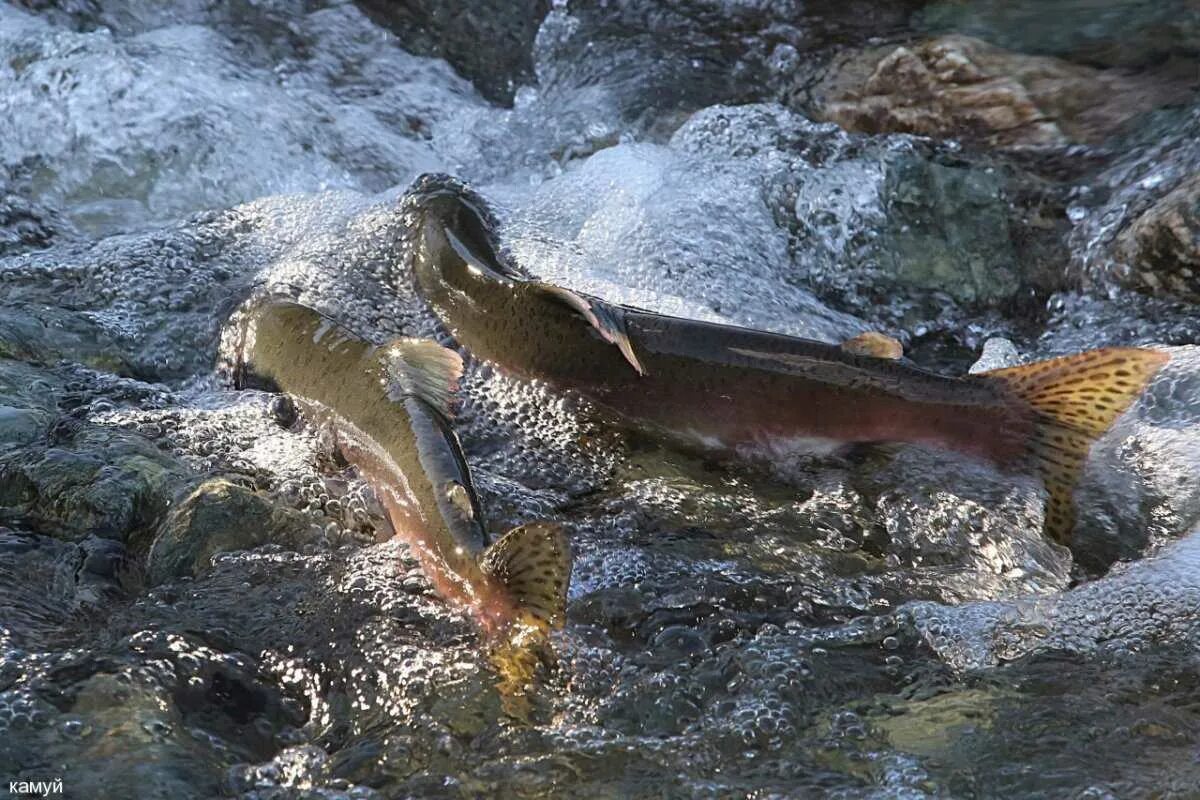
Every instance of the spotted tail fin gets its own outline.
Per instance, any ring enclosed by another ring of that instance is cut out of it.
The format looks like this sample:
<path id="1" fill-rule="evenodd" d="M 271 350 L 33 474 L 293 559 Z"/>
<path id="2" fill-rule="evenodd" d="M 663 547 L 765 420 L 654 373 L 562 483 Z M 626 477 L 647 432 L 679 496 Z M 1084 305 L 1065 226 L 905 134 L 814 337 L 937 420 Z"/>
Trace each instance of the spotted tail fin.
<path id="1" fill-rule="evenodd" d="M 510 629 L 505 639 L 494 644 L 489 652 L 489 658 L 499 677 L 497 688 L 505 713 L 516 720 L 528 723 L 533 712 L 533 691 L 542 667 L 553 662 L 553 655 L 548 636 L 550 629 L 561 627 L 565 618 L 566 595 L 572 565 L 570 551 L 561 526 L 546 522 L 535 522 L 516 527 L 484 551 L 480 561 L 481 570 L 504 585 L 519 609 L 518 623 Z"/>
<path id="2" fill-rule="evenodd" d="M 1030 405 L 1034 415 L 1034 429 L 1029 449 L 1049 495 L 1045 516 L 1045 530 L 1055 541 L 1069 543 L 1075 520 L 1073 494 L 1092 443 L 1109 429 L 1116 419 L 1140 394 L 1150 379 L 1170 358 L 1166 353 L 1142 348 L 1105 348 L 1020 366 L 992 370 L 983 374 L 1004 382 L 1013 393 Z"/>
<path id="3" fill-rule="evenodd" d="M 569 548 L 561 526 L 547 522 L 533 522 L 514 528 L 489 547 L 481 556 L 480 565 L 483 572 L 492 576 L 505 586 L 525 617 L 525 621 L 542 630 L 560 627 L 565 617 L 566 593 L 571 571 L 571 558 Z"/>

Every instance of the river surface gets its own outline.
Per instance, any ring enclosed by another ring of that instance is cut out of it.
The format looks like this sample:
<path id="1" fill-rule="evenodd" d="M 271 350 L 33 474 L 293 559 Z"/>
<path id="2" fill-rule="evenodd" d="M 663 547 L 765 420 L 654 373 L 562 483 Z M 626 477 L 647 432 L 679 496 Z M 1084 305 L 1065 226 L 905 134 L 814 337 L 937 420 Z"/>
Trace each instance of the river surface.
<path id="1" fill-rule="evenodd" d="M 942 798 L 1200 798 L 1200 456 L 1200 12 L 1185 0 L 975 0 L 903 3 L 680 0 L 353 3 L 318 0 L 25 0 L 0 4 L 0 781 L 62 781 L 63 796 L 83 798 Z M 917 363 L 950 374 L 1118 344 L 1160 345 L 1173 359 L 1094 450 L 1078 493 L 1079 523 L 1069 550 L 1041 536 L 1043 490 L 1038 480 L 915 446 L 847 458 L 787 458 L 768 468 L 715 463 L 606 427 L 586 404 L 468 360 L 456 423 L 494 534 L 536 517 L 563 521 L 576 557 L 566 627 L 554 639 L 559 661 L 523 723 L 506 716 L 470 619 L 440 601 L 361 477 L 336 456 L 328 435 L 271 394 L 232 388 L 226 320 L 247 297 L 270 290 L 322 309 L 371 338 L 446 335 L 412 288 L 399 205 L 410 182 L 427 171 L 458 175 L 493 205 L 510 255 L 536 277 L 643 308 L 837 342 L 870 329 L 896 336 Z"/>

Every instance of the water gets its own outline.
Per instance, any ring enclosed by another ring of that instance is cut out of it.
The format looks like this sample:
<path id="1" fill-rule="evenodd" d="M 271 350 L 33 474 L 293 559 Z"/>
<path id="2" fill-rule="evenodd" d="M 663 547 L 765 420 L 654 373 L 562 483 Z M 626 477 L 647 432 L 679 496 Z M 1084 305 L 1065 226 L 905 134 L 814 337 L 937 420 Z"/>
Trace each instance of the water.
<path id="1" fill-rule="evenodd" d="M 67 797 L 383 798 L 388 797 L 1190 797 L 1198 781 L 1200 612 L 1197 597 L 1200 336 L 1189 274 L 1159 252 L 1147 212 L 1184 198 L 1197 164 L 1192 108 L 1163 108 L 1096 145 L 1004 151 L 895 133 L 853 134 L 813 119 L 797 88 L 835 53 L 947 26 L 1012 49 L 1137 70 L 1157 13 L 1072 36 L 1020 39 L 1032 7 L 969 3 L 865 15 L 859 4 L 556 2 L 536 27 L 480 5 L 480 30 L 536 31 L 510 73 L 481 77 L 465 50 L 453 24 L 416 33 L 338 2 L 124 2 L 0 5 L 0 732 L 0 779 L 62 780 Z M 1094 450 L 1079 493 L 1080 523 L 1071 552 L 1042 538 L 1042 489 L 1035 479 L 918 448 L 758 467 L 718 465 L 606 427 L 584 403 L 469 362 L 457 422 L 494 533 L 539 515 L 566 523 L 577 560 L 557 670 L 538 691 L 526 725 L 507 719 L 472 624 L 437 598 L 366 484 L 334 454 L 328 437 L 270 394 L 230 388 L 225 320 L 253 292 L 281 292 L 333 314 L 371 338 L 445 335 L 410 286 L 397 203 L 414 176 L 433 169 L 460 175 L 496 207 L 504 244 L 525 269 L 545 279 L 642 307 L 836 341 L 872 328 L 897 336 L 920 364 L 963 375 L 990 338 L 989 359 L 1027 361 L 1112 343 L 1167 345 L 1174 361 Z M 1181 60 L 1195 56 L 1183 14 L 1153 46 Z M 168 558 L 163 531 L 186 532 L 200 558 Z"/>

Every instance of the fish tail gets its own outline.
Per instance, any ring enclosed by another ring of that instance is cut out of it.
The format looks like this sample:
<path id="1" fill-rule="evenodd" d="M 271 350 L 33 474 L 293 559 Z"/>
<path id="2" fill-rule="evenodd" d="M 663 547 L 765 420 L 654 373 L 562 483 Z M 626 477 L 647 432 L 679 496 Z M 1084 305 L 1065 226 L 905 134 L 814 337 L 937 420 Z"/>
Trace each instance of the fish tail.
<path id="1" fill-rule="evenodd" d="M 548 632 L 562 626 L 565 619 L 566 595 L 572 564 L 570 550 L 562 526 L 548 522 L 533 522 L 514 528 L 485 550 L 480 559 L 481 570 L 506 588 L 517 607 L 518 617 L 507 638 L 491 648 L 490 659 L 500 678 L 497 688 L 505 711 L 517 720 L 527 720 L 532 710 L 530 690 L 537 681 L 537 675 L 542 665 L 553 660 L 548 641 Z"/>
<path id="2" fill-rule="evenodd" d="M 1075 519 L 1073 494 L 1091 446 L 1137 398 L 1153 375 L 1170 359 L 1166 353 L 1145 348 L 1105 348 L 1020 366 L 992 370 L 983 374 L 1002 382 L 1032 409 L 1034 426 L 1028 448 L 1035 466 L 1047 489 L 1048 497 L 1045 515 L 1045 532 L 1064 545 L 1070 541 Z"/>
<path id="3" fill-rule="evenodd" d="M 480 569 L 504 586 L 522 614 L 522 621 L 533 628 L 545 631 L 561 626 L 565 617 L 566 592 L 571 572 L 571 554 L 562 526 L 548 522 L 532 522 L 514 528 L 486 549 L 480 559 Z"/>

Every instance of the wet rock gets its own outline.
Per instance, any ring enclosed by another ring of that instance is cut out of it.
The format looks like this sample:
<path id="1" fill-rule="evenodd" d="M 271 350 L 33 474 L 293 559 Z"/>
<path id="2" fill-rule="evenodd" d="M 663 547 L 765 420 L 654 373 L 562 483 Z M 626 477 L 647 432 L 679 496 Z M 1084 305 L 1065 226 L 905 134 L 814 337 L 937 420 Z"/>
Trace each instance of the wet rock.
<path id="1" fill-rule="evenodd" d="M 787 23 L 798 14 L 795 4 L 726 3 L 710 0 L 697 3 L 659 2 L 645 3 L 622 0 L 616 3 L 590 2 L 553 9 L 543 23 L 537 39 L 537 73 L 541 90 L 556 97 L 587 86 L 617 110 L 619 120 L 634 131 L 645 131 L 656 138 L 667 136 L 693 111 L 715 103 L 737 103 L 766 99 L 767 58 L 776 46 L 802 47 L 801 32 Z"/>
<path id="2" fill-rule="evenodd" d="M 213 226 L 200 224 L 144 237 L 113 237 L 92 246 L 71 246 L 16 256 L 0 264 L 0 282 L 8 302 L 19 309 L 0 312 L 0 347 L 16 356 L 46 362 L 68 359 L 113 372 L 156 378 L 188 375 L 212 363 L 217 335 L 217 312 L 240 288 L 224 245 L 227 237 Z M 143 310 L 152 316 L 139 323 Z"/>
<path id="3" fill-rule="evenodd" d="M 125 354 L 106 329 L 94 319 L 79 313 L 49 306 L 30 305 L 17 308 L 0 306 L 0 356 L 48 365 L 64 360 L 73 361 L 95 369 L 122 375 L 131 375 L 134 371 Z"/>
<path id="4" fill-rule="evenodd" d="M 1072 253 L 1071 270 L 1086 286 L 1107 291 L 1117 284 L 1150 294 L 1195 299 L 1198 285 L 1194 272 L 1200 255 L 1200 210 L 1200 184 L 1195 177 L 1200 166 L 1200 107 L 1193 106 L 1176 112 L 1159 114 L 1125 144 L 1125 153 L 1088 185 L 1076 188 L 1068 213 L 1074 224 L 1069 241 Z"/>
<path id="5" fill-rule="evenodd" d="M 1016 250 L 1008 224 L 1008 209 L 1002 177 L 994 172 L 960 166 L 949 166 L 913 157 L 900 157 L 891 162 L 882 188 L 888 225 L 880 263 L 896 284 L 919 289 L 944 291 L 956 300 L 967 304 L 992 305 L 1014 296 L 1021 287 Z"/>
<path id="6" fill-rule="evenodd" d="M 35 409 L 19 408 L 0 404 L 0 450 L 16 447 L 32 442 L 41 436 L 48 427 L 50 415 Z"/>
<path id="7" fill-rule="evenodd" d="M 174 577 L 195 575 L 208 567 L 214 555 L 224 552 L 247 549 L 271 543 L 291 549 L 316 541 L 322 532 L 311 517 L 275 503 L 251 490 L 222 479 L 214 479 L 200 485 L 169 514 L 150 550 L 148 558 L 148 577 L 153 585 Z"/>
<path id="8" fill-rule="evenodd" d="M 65 223 L 48 209 L 30 201 L 20 195 L 6 192 L 0 186 L 0 256 L 45 247 L 60 233 Z"/>
<path id="9" fill-rule="evenodd" d="M 1083 63 L 1134 67 L 1158 64 L 1172 56 L 1196 56 L 1200 39 L 1200 12 L 1191 0 L 1166 0 L 1150 3 L 1139 0 L 1078 0 L 1066 3 L 1050 3 L 1036 0 L 937 0 L 916 14 L 913 21 L 917 27 L 935 31 L 951 30 L 977 37 L 1018 52 L 1054 55 Z"/>
<path id="10" fill-rule="evenodd" d="M 986 339 L 978 359 L 969 369 L 969 374 L 976 374 L 1002 368 L 1016 365 L 1020 363 L 1020 355 L 1015 346 L 1010 340 L 999 337 Z"/>
<path id="11" fill-rule="evenodd" d="M 294 425 L 298 418 L 298 411 L 294 402 L 288 395 L 279 395 L 271 400 L 269 407 L 269 412 L 272 418 L 277 425 L 282 428 L 289 428 Z"/>
<path id="12" fill-rule="evenodd" d="M 1117 237 L 1114 249 L 1114 258 L 1127 266 L 1124 282 L 1152 294 L 1172 295 L 1194 302 L 1200 300 L 1200 175 L 1185 180 L 1158 200 L 1130 223 Z"/>
<path id="13" fill-rule="evenodd" d="M 876 134 L 894 132 L 961 138 L 992 146 L 1061 145 L 1071 142 L 1097 142 L 1135 115 L 1186 96 L 1188 87 L 1144 77 L 1137 78 L 1045 57 L 1010 52 L 970 37 L 950 35 L 892 48 L 873 48 L 835 60 L 824 80 L 813 90 L 815 114 L 850 130 Z"/>
<path id="14" fill-rule="evenodd" d="M 74 430 L 64 429 L 65 437 L 51 446 L 40 445 L 13 451 L 0 457 L 0 514 L 28 521 L 38 529 L 69 540 L 79 540 L 90 534 L 129 541 L 151 530 L 165 512 L 177 489 L 191 477 L 186 467 L 139 436 L 112 428 L 84 425 Z"/>
<path id="15" fill-rule="evenodd" d="M 407 50 L 418 54 L 443 58 L 475 85 L 483 96 L 495 102 L 511 104 L 516 87 L 533 82 L 533 43 L 542 19 L 550 8 L 550 0 L 521 0 L 515 3 L 504 0 L 488 0 L 484 2 L 441 2 L 426 0 L 357 0 L 357 5 L 373 20 L 393 33 Z"/>
<path id="16" fill-rule="evenodd" d="M 1043 282 L 1036 274 L 1051 248 L 1054 226 L 1028 237 L 1021 197 L 1042 192 L 1027 175 L 985 160 L 975 160 L 906 136 L 870 138 L 845 134 L 832 125 L 815 124 L 777 105 L 713 107 L 694 115 L 672 140 L 673 146 L 713 158 L 743 158 L 742 176 L 759 173 L 763 193 L 778 223 L 790 232 L 791 274 L 825 298 L 870 318 L 900 311 L 889 323 L 903 329 L 917 327 L 917 320 L 949 315 L 955 303 L 984 307 L 1003 305 L 1021 292 Z"/>
<path id="17" fill-rule="evenodd" d="M 39 438 L 46 433 L 57 416 L 56 404 L 63 386 L 57 378 L 44 370 L 34 366 L 5 358 L 0 358 L 0 437 L 0 452 L 27 444 Z"/>

